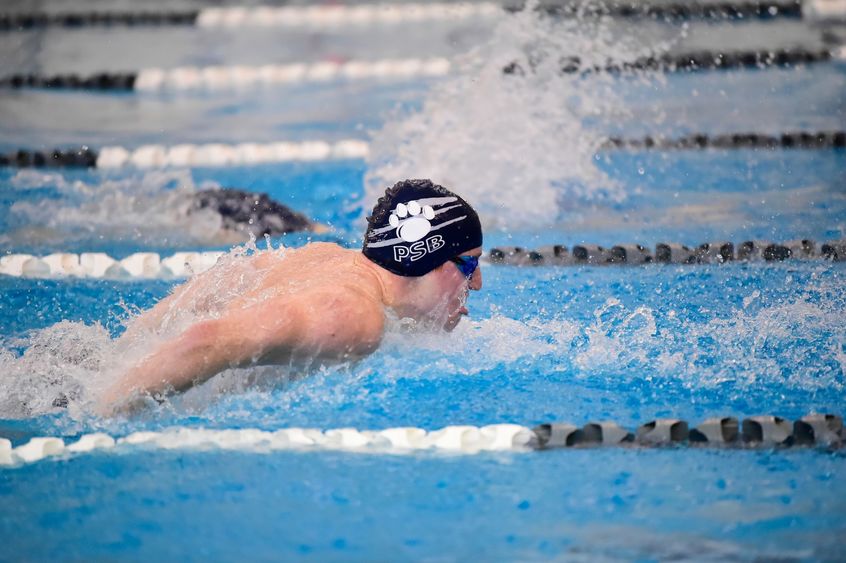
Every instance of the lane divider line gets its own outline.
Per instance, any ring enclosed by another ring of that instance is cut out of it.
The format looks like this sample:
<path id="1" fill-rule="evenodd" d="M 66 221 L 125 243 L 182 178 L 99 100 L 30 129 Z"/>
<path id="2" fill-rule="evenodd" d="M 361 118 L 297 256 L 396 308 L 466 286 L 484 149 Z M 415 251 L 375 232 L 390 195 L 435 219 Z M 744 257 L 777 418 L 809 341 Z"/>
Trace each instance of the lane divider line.
<path id="1" fill-rule="evenodd" d="M 453 3 L 422 3 L 297 6 L 211 7 L 198 10 L 121 12 L 44 12 L 0 14 L 0 31 L 24 30 L 51 27 L 77 28 L 99 26 L 194 26 L 206 29 L 239 29 L 253 27 L 307 27 L 316 29 L 433 22 L 483 18 L 521 10 L 491 2 Z M 801 0 L 705 3 L 615 3 L 611 5 L 554 4 L 538 6 L 537 10 L 558 17 L 589 17 L 648 18 L 672 20 L 703 19 L 747 20 L 752 19 L 800 18 L 803 14 Z"/>
<path id="2" fill-rule="evenodd" d="M 476 454 L 484 452 L 521 452 L 579 447 L 615 446 L 619 447 L 704 446 L 731 448 L 772 448 L 804 446 L 832 449 L 842 447 L 845 437 L 841 416 L 829 414 L 811 414 L 793 422 L 771 415 L 749 417 L 741 421 L 734 417 L 709 418 L 693 429 L 686 421 L 678 419 L 657 419 L 642 425 L 632 432 L 613 422 L 591 422 L 581 427 L 564 423 L 546 423 L 532 428 L 514 424 L 496 424 L 478 427 L 467 425 L 449 426 L 432 431 L 414 427 L 401 427 L 375 431 L 350 428 L 329 429 L 289 428 L 270 431 L 255 429 L 232 429 L 220 430 L 180 427 L 157 431 L 141 431 L 117 438 L 101 433 L 85 434 L 68 445 L 59 437 L 36 437 L 14 448 L 8 439 L 0 438 L 0 466 L 20 466 L 52 457 L 68 458 L 85 453 L 105 453 L 135 449 L 158 450 L 229 450 L 263 453 L 288 450 L 299 451 L 329 450 L 377 454 L 405 454 L 426 450 L 457 454 Z"/>
<path id="3" fill-rule="evenodd" d="M 108 146 L 97 150 L 86 145 L 70 149 L 55 149 L 51 151 L 35 151 L 24 149 L 8 154 L 0 154 L 0 166 L 27 167 L 55 167 L 113 169 L 127 166 L 144 169 L 170 167 L 214 167 L 248 165 L 296 161 L 314 161 L 364 159 L 369 155 L 369 144 L 365 141 L 352 139 L 331 142 L 318 141 L 225 144 L 221 143 L 162 145 L 146 145 L 132 149 L 116 146 Z"/>
<path id="4" fill-rule="evenodd" d="M 107 147 L 97 150 L 85 145 L 76 148 L 58 149 L 44 151 L 23 149 L 7 154 L 0 153 L 0 167 L 73 167 L 109 169 L 130 166 L 138 168 L 235 166 L 277 162 L 365 159 L 369 156 L 369 144 L 362 140 L 349 139 L 334 142 L 318 141 L 226 144 L 221 143 L 164 145 L 146 145 L 132 149 L 116 146 Z M 631 139 L 612 137 L 604 142 L 602 149 L 664 150 L 673 149 L 686 150 L 719 149 L 818 149 L 843 148 L 846 144 L 846 131 L 795 131 L 778 134 L 741 133 L 709 135 L 705 134 L 693 134 L 675 138 L 652 136 Z"/>
<path id="5" fill-rule="evenodd" d="M 538 7 L 542 11 L 555 15 L 571 17 L 598 16 L 606 16 L 622 18 L 648 18 L 672 20 L 703 19 L 732 20 L 790 18 L 802 18 L 802 0 L 788 0 L 786 1 L 757 1 L 664 3 L 647 2 L 623 3 L 600 3 L 595 5 L 576 3 L 555 3 Z"/>
<path id="6" fill-rule="evenodd" d="M 646 136 L 641 138 L 631 139 L 612 137 L 605 142 L 603 149 L 633 149 L 637 150 L 652 149 L 662 150 L 671 149 L 746 149 L 750 148 L 781 149 L 846 148 L 846 131 L 828 131 L 806 132 L 794 131 L 775 135 L 752 133 L 739 133 L 710 135 L 701 133 L 672 138 L 656 136 Z"/>
<path id="7" fill-rule="evenodd" d="M 736 245 L 729 241 L 706 242 L 692 247 L 676 243 L 656 243 L 654 254 L 649 248 L 639 244 L 622 244 L 610 247 L 593 244 L 578 244 L 569 249 L 564 245 L 549 245 L 533 250 L 515 246 L 491 248 L 487 256 L 491 263 L 516 266 L 613 266 L 655 264 L 727 264 L 735 261 L 748 262 L 779 262 L 787 260 L 808 260 L 815 259 L 839 262 L 846 261 L 846 240 L 833 240 L 819 244 L 810 238 L 779 243 L 761 240 L 747 240 Z"/>
<path id="8" fill-rule="evenodd" d="M 227 91 L 285 84 L 320 83 L 343 80 L 386 79 L 400 80 L 446 76 L 451 70 L 451 63 L 446 57 L 391 59 L 372 61 L 325 61 L 314 63 L 271 64 L 259 66 L 237 65 L 233 66 L 181 67 L 172 69 L 150 68 L 135 72 L 103 72 L 83 76 L 71 73 L 47 76 L 20 72 L 0 78 L 0 87 L 15 89 L 39 88 L 43 89 L 158 92 L 197 91 Z M 792 67 L 835 60 L 846 61 L 846 46 L 833 50 L 818 50 L 792 49 L 726 52 L 698 52 L 642 57 L 633 61 L 609 62 L 604 65 L 584 65 L 578 56 L 563 57 L 560 62 L 560 73 L 588 75 L 601 72 L 618 73 L 636 70 L 668 72 L 747 68 Z M 508 75 L 520 76 L 532 71 L 530 63 L 514 61 L 503 67 L 502 72 Z"/>
<path id="9" fill-rule="evenodd" d="M 771 50 L 725 51 L 702 51 L 682 53 L 668 53 L 661 55 L 641 57 L 632 61 L 610 61 L 603 65 L 592 65 L 584 64 L 579 56 L 561 57 L 559 69 L 562 74 L 574 74 L 587 75 L 599 73 L 618 73 L 636 71 L 690 72 L 705 70 L 752 69 L 764 69 L 772 67 L 791 67 L 826 62 L 831 60 L 842 61 L 846 58 L 846 46 L 835 49 L 809 50 L 801 48 L 790 48 Z M 513 61 L 502 68 L 503 75 L 523 76 L 528 72 L 533 72 L 532 63 Z"/>
<path id="10" fill-rule="evenodd" d="M 315 63 L 270 64 L 259 66 L 237 65 L 233 66 L 181 67 L 171 69 L 149 68 L 134 72 L 104 72 L 83 76 L 72 73 L 48 76 L 33 74 L 14 74 L 0 79 L 0 87 L 15 89 L 36 88 L 80 90 L 156 92 L 234 90 L 286 84 L 311 83 L 322 83 L 341 80 L 429 78 L 448 75 L 451 67 L 450 61 L 441 57 L 427 58 L 390 59 L 370 61 L 323 61 Z"/>
<path id="11" fill-rule="evenodd" d="M 332 28 L 371 25 L 389 25 L 484 18 L 502 14 L 503 10 L 499 4 L 488 2 L 465 2 L 451 3 L 433 2 L 427 3 L 380 4 L 302 6 L 289 6 L 277 7 L 263 6 L 252 8 L 233 7 L 205 8 L 199 12 L 196 22 L 197 26 L 203 28 L 277 27 L 295 27 Z"/>
<path id="12" fill-rule="evenodd" d="M 216 264 L 217 260 L 226 253 L 219 251 L 206 251 L 204 252 L 178 252 L 165 257 L 153 252 L 139 252 L 118 260 L 104 253 L 55 253 L 40 257 L 27 254 L 10 254 L 0 257 L 0 275 L 28 278 L 87 278 L 121 280 L 160 279 L 184 278 L 207 270 Z"/>
<path id="13" fill-rule="evenodd" d="M 502 9 L 498 4 L 489 2 L 459 3 L 433 2 L 429 3 L 365 4 L 349 6 L 335 4 L 311 6 L 299 6 L 211 7 L 195 10 L 156 12 L 149 11 L 131 12 L 63 12 L 51 13 L 43 12 L 0 15 L 0 30 L 20 30 L 52 26 L 74 28 L 96 26 L 157 26 L 172 25 L 193 26 L 206 29 L 237 29 L 255 27 L 303 27 L 316 29 L 433 22 L 446 20 L 453 21 L 488 17 L 503 13 Z"/>
<path id="14" fill-rule="evenodd" d="M 530 266 L 596 266 L 660 264 L 726 264 L 734 261 L 753 262 L 773 262 L 816 259 L 838 262 L 846 261 L 846 240 L 829 241 L 818 245 L 814 240 L 804 239 L 782 243 L 763 241 L 744 241 L 738 245 L 725 241 L 705 243 L 695 247 L 671 243 L 657 243 L 654 254 L 644 246 L 635 244 L 616 245 L 610 248 L 591 244 L 574 245 L 571 252 L 563 245 L 550 245 L 533 251 L 518 247 L 493 247 L 486 257 L 488 262 L 495 265 Z M 125 280 L 184 278 L 208 270 L 226 253 L 221 251 L 177 252 L 167 257 L 151 252 L 138 252 L 122 259 L 115 259 L 104 253 L 55 253 L 44 256 L 25 254 L 8 254 L 0 257 L 0 275 L 27 278 L 85 278 Z"/>

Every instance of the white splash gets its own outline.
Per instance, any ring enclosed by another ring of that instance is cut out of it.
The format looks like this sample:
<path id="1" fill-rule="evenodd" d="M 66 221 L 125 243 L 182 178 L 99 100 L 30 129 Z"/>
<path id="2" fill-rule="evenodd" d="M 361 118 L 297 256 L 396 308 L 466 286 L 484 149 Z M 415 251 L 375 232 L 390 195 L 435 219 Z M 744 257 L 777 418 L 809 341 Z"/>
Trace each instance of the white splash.
<path id="1" fill-rule="evenodd" d="M 411 336 L 407 330 L 395 326 L 386 333 L 377 361 L 381 373 L 395 374 L 399 377 L 418 375 L 431 372 L 472 375 L 494 368 L 553 354 L 562 346 L 567 346 L 580 333 L 578 324 L 568 320 L 541 321 L 537 319 L 522 321 L 496 315 L 491 318 L 476 321 L 464 318 L 453 332 L 431 331 L 414 332 Z M 410 345 L 415 353 L 427 358 L 426 362 L 410 365 L 406 358 Z"/>
<path id="2" fill-rule="evenodd" d="M 114 343 L 105 328 L 98 324 L 92 325 L 67 321 L 63 321 L 50 327 L 36 331 L 29 337 L 18 341 L 6 342 L 12 346 L 21 346 L 26 348 L 20 357 L 8 350 L 0 350 L 0 418 L 21 418 L 55 411 L 54 401 L 67 401 L 68 412 L 73 416 L 80 416 L 84 411 L 88 398 L 88 390 L 100 387 L 108 376 L 108 367 L 115 357 Z"/>
<path id="3" fill-rule="evenodd" d="M 161 301 L 152 315 L 132 315 L 125 321 L 126 329 L 120 339 L 112 339 L 104 327 L 65 320 L 45 329 L 34 331 L 25 338 L 3 341 L 4 349 L 0 349 L 0 418 L 19 418 L 54 412 L 63 407 L 73 417 L 83 417 L 91 412 L 100 393 L 118 377 L 148 354 L 158 345 L 173 338 L 194 323 L 218 316 L 230 302 L 255 289 L 263 282 L 270 268 L 259 266 L 256 257 L 266 253 L 284 254 L 283 248 L 260 250 L 252 241 L 225 254 L 211 269 L 193 277 L 184 285 L 177 287 L 169 297 Z M 222 378 L 215 383 L 223 391 L 231 388 L 232 384 Z M 182 292 L 179 287 L 191 287 L 192 291 Z M 20 356 L 11 349 L 24 349 Z M 61 408 L 54 403 L 65 403 Z"/>
<path id="4" fill-rule="evenodd" d="M 627 59 L 639 56 L 624 38 L 613 37 L 602 20 L 555 20 L 538 16 L 532 5 L 516 15 L 502 16 L 490 42 L 461 59 L 456 66 L 459 74 L 432 87 L 419 111 L 395 117 L 374 135 L 366 180 L 364 202 L 375 201 L 386 188 L 402 178 L 429 178 L 461 194 L 477 209 L 487 226 L 514 227 L 553 223 L 561 212 L 582 202 L 621 201 L 627 196 L 622 186 L 616 185 L 596 166 L 595 154 L 604 136 L 591 125 L 612 120 L 626 113 L 612 76 L 600 74 L 584 76 L 559 72 L 567 57 L 578 56 L 583 65 L 605 64 L 606 59 Z M 503 68 L 516 61 L 523 68 L 523 75 L 503 74 Z"/>
<path id="5" fill-rule="evenodd" d="M 734 310 L 731 315 L 700 322 L 680 318 L 674 310 L 657 311 L 643 305 L 630 310 L 613 297 L 595 311 L 593 323 L 580 327 L 580 338 L 574 342 L 572 366 L 577 375 L 590 376 L 598 374 L 639 373 L 646 379 L 678 379 L 690 388 L 707 388 L 729 381 L 741 389 L 757 384 L 774 384 L 791 388 L 814 389 L 846 387 L 846 364 L 842 350 L 846 347 L 846 329 L 841 320 L 844 312 L 842 303 L 822 303 L 807 296 L 800 296 L 785 303 L 751 306 L 758 297 L 753 290 L 741 309 Z"/>
<path id="6" fill-rule="evenodd" d="M 176 410 L 201 413 L 225 394 L 251 394 L 227 405 L 247 409 L 242 413 L 227 411 L 227 416 L 253 417 L 257 411 L 294 409 L 302 399 L 337 405 L 348 403 L 351 396 L 373 393 L 389 395 L 392 382 L 402 379 L 425 379 L 457 374 L 473 377 L 512 377 L 514 373 L 549 370 L 577 379 L 619 379 L 664 381 L 697 390 L 729 384 L 737 392 L 771 385 L 784 390 L 846 389 L 846 327 L 842 322 L 845 306 L 840 289 L 826 284 L 806 288 L 809 293 L 779 302 L 752 291 L 731 313 L 701 319 L 679 314 L 670 306 L 657 310 L 644 305 L 629 307 L 615 297 L 608 298 L 587 321 L 563 318 L 517 320 L 497 314 L 484 320 L 464 319 L 452 333 L 412 330 L 399 320 L 390 323 L 379 351 L 358 363 L 335 366 L 269 366 L 226 371 L 172 401 Z M 195 291 L 188 297 L 174 296 L 162 310 L 161 324 L 153 330 L 129 319 L 126 343 L 113 341 L 103 327 L 65 321 L 4 346 L 26 348 L 22 356 L 0 349 L 0 418 L 18 418 L 57 411 L 52 402 L 61 395 L 68 399 L 68 413 L 73 417 L 87 416 L 95 394 L 157 344 L 182 331 L 188 324 L 217 315 L 226 301 L 260 284 L 264 274 L 248 259 L 255 248 L 241 247 L 196 280 Z M 270 392 L 291 379 L 308 376 L 312 380 L 281 394 Z M 374 378 L 381 383 L 371 390 L 370 385 Z"/>

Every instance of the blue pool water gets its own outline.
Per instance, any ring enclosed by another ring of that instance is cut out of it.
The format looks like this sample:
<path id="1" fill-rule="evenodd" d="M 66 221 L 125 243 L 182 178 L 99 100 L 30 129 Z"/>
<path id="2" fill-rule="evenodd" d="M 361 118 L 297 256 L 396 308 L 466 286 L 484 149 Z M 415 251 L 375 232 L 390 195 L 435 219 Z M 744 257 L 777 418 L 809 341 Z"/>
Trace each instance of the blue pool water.
<path id="1" fill-rule="evenodd" d="M 459 424 L 615 421 L 631 428 L 660 416 L 697 422 L 711 416 L 773 414 L 793 419 L 813 411 L 842 413 L 846 398 L 846 270 L 840 262 L 794 262 L 685 266 L 530 268 L 483 265 L 484 288 L 469 301 L 470 314 L 452 334 L 407 334 L 391 328 L 378 352 L 356 364 L 322 368 L 309 374 L 265 373 L 260 385 L 223 393 L 217 380 L 132 417 L 107 419 L 74 410 L 26 413 L 8 407 L 9 392 L 49 393 L 45 380 L 79 377 L 76 355 L 105 353 L 128 317 L 168 294 L 174 282 L 0 279 L 0 421 L 0 434 L 19 444 L 34 436 L 61 436 L 68 441 L 93 430 L 116 435 L 175 427 L 276 429 L 290 427 L 379 429 L 406 425 L 430 429 Z M 333 452 L 240 452 L 139 449 L 59 458 L 0 470 L 0 560 L 10 560 L 457 560 L 842 560 L 846 551 L 846 461 L 841 450 L 599 449 L 517 453 L 375 455 Z M 505 178 L 489 185 L 472 183 L 458 164 L 438 168 L 407 128 L 409 111 L 437 130 L 440 117 L 426 106 L 430 88 L 457 86 L 447 83 L 364 84 L 341 90 L 307 88 L 222 96 L 142 97 L 43 92 L 0 93 L 0 131 L 4 148 L 71 143 L 120 144 L 372 137 L 384 147 L 399 136 L 416 149 L 408 170 L 427 163 L 487 212 L 485 246 L 676 241 L 834 239 L 846 237 L 846 153 L 842 150 L 799 151 L 601 152 L 556 190 L 553 216 L 534 210 L 546 187 Z M 181 186 L 223 185 L 261 191 L 334 228 L 327 236 L 286 235 L 271 242 L 295 247 L 315 238 L 358 247 L 368 178 L 392 155 L 379 147 L 370 163 L 352 161 L 173 171 L 0 171 L 0 241 L 7 252 L 102 251 L 121 257 L 134 252 L 223 247 L 186 240 L 181 222 L 147 228 L 131 214 L 133 197 L 159 198 Z M 669 76 L 657 81 L 612 79 L 618 119 L 579 118 L 580 135 L 755 131 L 842 128 L 846 72 L 833 63 L 808 68 Z M 481 176 L 490 147 L 512 152 L 511 139 L 482 139 L 484 123 L 457 124 L 443 145 Z M 65 65 L 58 52 L 65 41 L 90 54 L 102 36 L 46 32 L 42 64 Z M 187 41 L 162 58 L 136 56 L 138 64 L 198 64 L 202 49 Z M 409 38 L 409 53 L 448 55 L 467 47 L 460 42 L 425 49 L 425 34 Z M 248 62 L 244 47 L 215 53 L 214 63 Z M 530 151 L 521 156 L 542 174 L 555 165 Z M 39 54 L 5 43 L 22 68 Z M 136 30 L 143 40 L 182 37 L 178 32 Z M 563 139 L 561 159 L 581 150 L 577 140 Z M 115 50 L 133 54 L 138 36 L 122 45 L 118 35 Z M 568 82 L 572 99 L 592 91 Z M 361 55 L 388 56 L 373 45 L 359 50 Z M 723 33 L 743 34 L 743 25 L 724 25 Z M 305 46 L 278 57 L 305 58 Z M 251 373 L 228 374 L 237 383 Z"/>

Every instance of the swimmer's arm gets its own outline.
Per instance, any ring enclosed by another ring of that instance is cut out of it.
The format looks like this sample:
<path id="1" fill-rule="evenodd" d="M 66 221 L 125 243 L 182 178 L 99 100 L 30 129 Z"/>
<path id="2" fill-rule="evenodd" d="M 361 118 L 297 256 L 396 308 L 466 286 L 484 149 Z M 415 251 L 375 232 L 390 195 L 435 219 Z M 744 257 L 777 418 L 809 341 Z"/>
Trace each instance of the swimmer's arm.
<path id="1" fill-rule="evenodd" d="M 227 368 L 247 365 L 260 359 L 272 345 L 293 341 L 298 329 L 299 319 L 290 307 L 282 307 L 266 304 L 240 310 L 220 318 L 201 321 L 187 328 L 182 334 L 158 347 L 137 365 L 124 374 L 118 381 L 105 391 L 100 401 L 101 411 L 109 414 L 126 399 L 137 393 L 165 393 L 172 390 L 183 391 L 208 379 Z"/>
<path id="2" fill-rule="evenodd" d="M 297 303 L 286 301 L 259 305 L 227 314 L 222 318 L 203 321 L 192 326 L 175 339 L 160 346 L 104 393 L 100 402 L 102 411 L 108 413 L 134 393 L 163 393 L 170 390 L 181 391 L 203 382 L 227 368 L 240 367 L 260 362 L 270 356 L 283 362 L 293 354 L 328 357 L 338 359 L 370 353 L 381 341 L 384 319 L 382 309 L 360 299 L 341 296 L 314 295 Z"/>

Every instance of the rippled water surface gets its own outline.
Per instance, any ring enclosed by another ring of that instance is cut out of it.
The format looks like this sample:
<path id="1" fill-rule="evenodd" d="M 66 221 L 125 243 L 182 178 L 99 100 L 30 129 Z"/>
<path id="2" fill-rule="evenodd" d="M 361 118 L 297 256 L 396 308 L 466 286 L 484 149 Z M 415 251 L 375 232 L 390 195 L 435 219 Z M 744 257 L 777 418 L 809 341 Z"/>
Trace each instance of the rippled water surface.
<path id="1" fill-rule="evenodd" d="M 530 51 L 542 62 L 568 48 L 599 56 L 634 56 L 646 48 L 707 45 L 708 29 L 698 24 L 685 33 L 652 21 L 639 36 L 620 26 L 551 27 L 524 18 L 495 29 L 453 23 L 408 34 L 402 56 L 461 56 L 459 76 L 441 80 L 170 97 L 42 92 L 0 93 L 1 147 L 199 142 L 369 138 L 371 160 L 166 171 L 0 171 L 0 248 L 9 252 L 102 251 L 120 257 L 140 250 L 229 249 L 210 240 L 209 226 L 188 221 L 175 204 L 178 194 L 223 185 L 264 192 L 332 228 L 319 238 L 358 248 L 364 211 L 391 178 L 429 174 L 477 204 L 487 227 L 485 245 L 604 244 L 845 238 L 846 154 L 841 150 L 740 150 L 613 152 L 599 149 L 603 137 L 842 128 L 846 73 L 835 63 L 793 69 L 589 79 L 538 72 L 520 83 L 499 74 L 502 62 Z M 94 387 L 127 320 L 168 294 L 175 283 L 0 278 L 0 434 L 19 444 L 34 436 L 74 437 L 97 430 L 119 437 L 137 431 L 181 427 L 276 429 L 294 427 L 379 429 L 404 425 L 433 429 L 455 424 L 615 421 L 631 428 L 660 416 L 698 422 L 710 416 L 772 414 L 794 419 L 810 412 L 842 412 L 846 399 L 846 270 L 841 263 L 819 261 L 682 266 L 535 268 L 483 265 L 484 288 L 470 297 L 470 314 L 453 333 L 411 333 L 391 324 L 378 351 L 359 363 L 315 368 L 307 374 L 280 368 L 233 371 L 133 417 L 99 418 L 74 399 L 66 410 L 50 407 L 58 391 L 85 395 Z M 321 452 L 166 451 L 137 448 L 0 468 L 0 560 L 102 559 L 527 560 L 841 560 L 846 552 L 846 464 L 842 453 L 813 450 L 600 449 L 451 456 L 425 452 L 400 456 Z M 204 52 L 202 42 L 174 30 L 138 30 L 114 43 L 129 65 L 229 64 L 329 58 L 348 47 L 357 58 L 379 58 L 397 33 L 367 44 L 359 35 L 330 39 L 294 36 L 286 48 L 260 58 L 243 35 Z M 44 32 L 0 38 L 15 70 L 66 68 L 68 47 L 87 54 L 80 70 L 102 69 L 112 60 L 96 47 L 111 33 Z M 820 39 L 795 21 L 774 27 L 723 24 L 710 31 L 741 46 L 766 44 L 773 29 L 794 41 Z M 270 242 L 301 247 L 310 237 L 293 233 Z M 132 57 L 139 40 L 171 45 Z M 270 50 L 280 39 L 264 32 L 253 40 Z"/>

